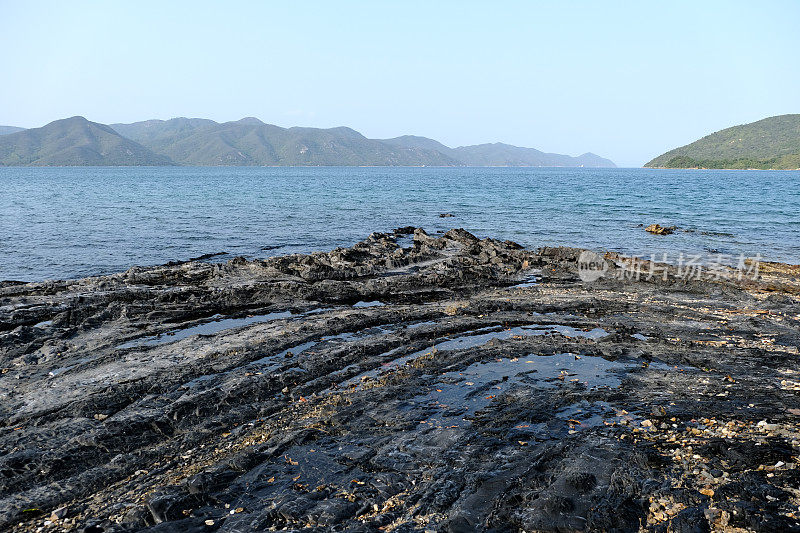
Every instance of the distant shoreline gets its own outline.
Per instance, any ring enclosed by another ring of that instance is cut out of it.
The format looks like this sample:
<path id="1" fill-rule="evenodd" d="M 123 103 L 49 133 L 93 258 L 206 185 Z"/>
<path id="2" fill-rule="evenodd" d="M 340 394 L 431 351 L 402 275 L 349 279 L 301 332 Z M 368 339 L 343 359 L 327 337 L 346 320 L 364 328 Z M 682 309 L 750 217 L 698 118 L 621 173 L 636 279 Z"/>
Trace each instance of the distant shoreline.
<path id="1" fill-rule="evenodd" d="M 777 171 L 793 172 L 800 171 L 800 168 L 794 169 L 768 168 L 770 169 L 748 168 L 743 169 L 739 168 L 716 168 L 694 167 L 639 167 L 641 168 L 651 170 L 692 170 L 715 171 L 764 171 L 768 172 Z"/>
<path id="2" fill-rule="evenodd" d="M 90 121 L 81 116 L 73 116 L 35 128 L 0 135 L 0 166 L 159 166 L 163 165 L 288 166 L 512 166 L 617 167 L 613 161 L 589 152 L 574 156 L 497 142 L 451 147 L 430 138 L 408 135 L 385 139 L 369 138 L 348 127 L 321 128 L 299 127 L 286 128 L 265 123 L 253 117 L 222 123 L 206 119 L 178 117 L 168 120 L 149 120 L 127 124 L 103 124 Z"/>
<path id="3" fill-rule="evenodd" d="M 450 166 L 440 165 L 0 165 L 0 169 L 5 168 L 432 168 L 455 169 L 462 168 L 466 169 L 479 168 L 545 169 L 549 168 L 568 169 L 606 169 L 610 170 L 644 168 L 646 167 L 600 167 L 578 166 L 545 166 L 483 165 L 479 166 L 473 165 Z"/>

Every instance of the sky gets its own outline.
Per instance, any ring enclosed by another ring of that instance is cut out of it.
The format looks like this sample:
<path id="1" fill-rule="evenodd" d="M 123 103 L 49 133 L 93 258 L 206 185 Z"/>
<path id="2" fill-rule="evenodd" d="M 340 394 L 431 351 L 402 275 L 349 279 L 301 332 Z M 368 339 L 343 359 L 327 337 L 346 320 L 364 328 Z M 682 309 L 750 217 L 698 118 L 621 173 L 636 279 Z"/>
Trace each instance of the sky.
<path id="1" fill-rule="evenodd" d="M 321 1 L 287 2 L 119 1 L 113 2 L 0 0 L 0 124 L 35 128 L 56 119 L 78 115 L 103 124 L 185 116 L 227 121 L 252 116 L 279 126 L 351 127 L 374 139 L 413 134 L 434 138 L 450 146 L 502 142 L 573 155 L 590 151 L 614 160 L 619 166 L 639 166 L 663 152 L 723 128 L 781 114 L 800 113 L 800 1 L 526 1 Z"/>

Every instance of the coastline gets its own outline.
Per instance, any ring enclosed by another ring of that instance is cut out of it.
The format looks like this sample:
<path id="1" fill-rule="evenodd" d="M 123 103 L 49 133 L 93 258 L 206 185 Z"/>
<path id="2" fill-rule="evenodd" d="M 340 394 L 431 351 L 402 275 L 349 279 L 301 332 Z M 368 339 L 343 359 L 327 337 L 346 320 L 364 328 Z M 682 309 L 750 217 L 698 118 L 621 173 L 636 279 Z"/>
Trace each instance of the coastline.
<path id="1" fill-rule="evenodd" d="M 330 530 L 334 528 L 467 531 L 484 528 L 623 530 L 678 528 L 704 520 L 710 527 L 797 529 L 797 474 L 800 307 L 797 266 L 769 262 L 757 278 L 685 279 L 674 265 L 657 265 L 663 274 L 648 280 L 622 276 L 623 257 L 606 253 L 604 275 L 592 283 L 581 280 L 578 248 L 525 249 L 510 241 L 480 240 L 460 229 L 436 237 L 409 226 L 328 252 L 211 264 L 198 262 L 135 268 L 110 276 L 0 286 L 0 471 L 14 473 L 0 479 L 0 527 L 32 532 L 46 520 L 66 530 L 130 531 L 148 528 L 227 531 L 263 529 Z"/>
<path id="2" fill-rule="evenodd" d="M 768 172 L 777 171 L 784 171 L 793 172 L 800 171 L 800 168 L 793 169 L 781 168 L 770 168 L 766 169 L 760 168 L 719 168 L 697 167 L 656 167 L 644 166 L 640 168 L 652 170 L 695 170 L 712 171 L 716 170 L 721 171 L 764 171 Z"/>

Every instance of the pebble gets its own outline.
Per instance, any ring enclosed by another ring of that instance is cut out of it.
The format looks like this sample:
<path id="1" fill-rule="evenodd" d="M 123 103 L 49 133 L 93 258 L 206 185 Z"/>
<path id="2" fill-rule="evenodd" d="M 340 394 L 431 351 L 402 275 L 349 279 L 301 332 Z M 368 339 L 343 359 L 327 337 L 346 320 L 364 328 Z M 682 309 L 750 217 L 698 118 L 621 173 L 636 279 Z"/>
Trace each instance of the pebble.
<path id="1" fill-rule="evenodd" d="M 52 512 L 50 516 L 50 520 L 54 522 L 63 518 L 67 515 L 68 510 L 67 507 L 61 507 L 56 509 Z"/>

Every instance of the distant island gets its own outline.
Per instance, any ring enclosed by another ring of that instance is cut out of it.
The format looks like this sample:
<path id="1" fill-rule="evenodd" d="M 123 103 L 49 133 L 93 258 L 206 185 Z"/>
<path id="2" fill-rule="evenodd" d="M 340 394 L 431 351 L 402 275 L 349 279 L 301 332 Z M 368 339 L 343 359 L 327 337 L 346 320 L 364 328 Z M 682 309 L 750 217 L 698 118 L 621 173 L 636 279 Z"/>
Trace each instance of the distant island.
<path id="1" fill-rule="evenodd" d="M 282 128 L 251 117 L 232 122 L 218 123 L 209 119 L 183 118 L 105 125 L 77 116 L 52 122 L 41 128 L 26 129 L 0 125 L 0 166 L 159 166 L 176 165 L 199 166 L 407 166 L 616 167 L 612 161 L 590 153 L 574 157 L 499 143 L 450 148 L 432 139 L 415 136 L 405 136 L 389 139 L 370 139 L 347 127 L 324 129 L 301 127 Z"/>
<path id="2" fill-rule="evenodd" d="M 768 118 L 748 124 L 727 128 L 702 138 L 690 144 L 667 152 L 647 163 L 644 167 L 657 168 L 700 168 L 723 169 L 800 169 L 800 114 L 788 114 Z"/>

